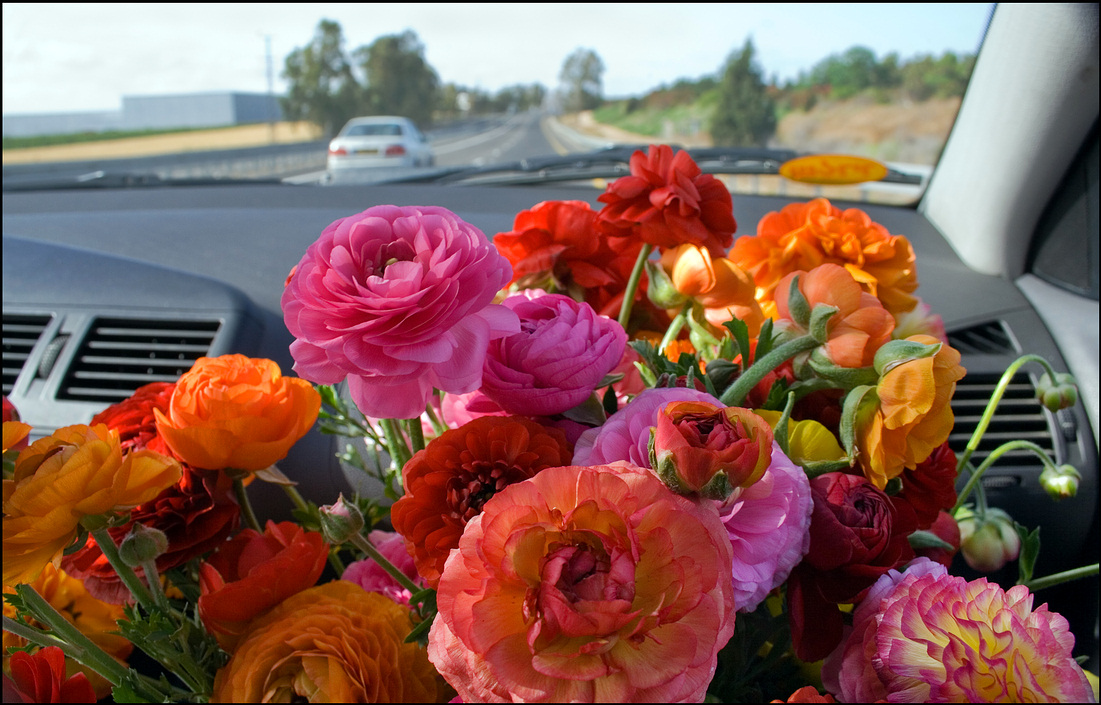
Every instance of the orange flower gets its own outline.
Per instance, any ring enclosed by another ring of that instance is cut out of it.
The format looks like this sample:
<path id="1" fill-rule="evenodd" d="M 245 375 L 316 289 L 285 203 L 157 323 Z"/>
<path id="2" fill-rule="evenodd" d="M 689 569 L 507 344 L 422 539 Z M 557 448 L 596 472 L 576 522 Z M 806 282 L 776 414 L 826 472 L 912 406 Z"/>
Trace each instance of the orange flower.
<path id="1" fill-rule="evenodd" d="M 812 310 L 817 303 L 837 307 L 839 312 L 828 320 L 829 339 L 823 348 L 832 363 L 841 367 L 855 368 L 870 366 L 878 349 L 891 338 L 894 320 L 875 297 L 863 292 L 848 270 L 833 264 L 823 264 L 808 272 L 798 271 L 788 274 L 781 280 L 776 292 L 776 307 L 779 318 L 790 321 L 792 317 L 789 307 L 790 284 L 793 278 L 799 277 L 798 288 L 803 294 Z M 792 320 L 793 327 L 802 328 Z"/>
<path id="2" fill-rule="evenodd" d="M 123 606 L 105 603 L 92 596 L 85 588 L 81 581 L 48 564 L 31 586 L 82 633 L 103 650 L 122 663 L 130 655 L 133 645 L 118 633 L 117 621 L 124 618 Z M 82 667 L 72 662 L 73 671 L 80 670 L 87 675 L 99 697 L 105 697 L 110 693 L 111 684 L 93 670 Z M 5 630 L 3 636 L 6 666 L 8 648 L 25 646 L 27 641 Z M 14 618 L 16 613 L 15 607 L 4 601 L 4 616 Z M 4 593 L 15 592 L 10 588 L 5 586 Z"/>
<path id="3" fill-rule="evenodd" d="M 303 591 L 287 599 L 253 624 L 227 664 L 216 675 L 212 702 L 289 702 L 296 700 L 322 702 L 442 702 L 452 695 L 427 659 L 426 651 L 415 643 L 403 643 L 413 625 L 408 611 L 379 593 L 370 593 L 349 581 L 335 581 Z"/>
<path id="4" fill-rule="evenodd" d="M 866 476 L 879 488 L 885 487 L 887 481 L 901 474 L 904 468 L 914 468 L 946 441 L 955 421 L 950 403 L 957 382 L 967 372 L 960 364 L 960 354 L 948 345 L 942 344 L 935 356 L 908 361 L 889 369 L 881 376 L 874 392 L 864 401 L 871 406 L 857 414 L 856 441 L 859 457 Z M 932 336 L 916 335 L 906 339 L 928 345 L 939 344 Z"/>
<path id="5" fill-rule="evenodd" d="M 81 519 L 86 516 L 129 510 L 156 497 L 159 493 L 179 480 L 181 469 L 177 461 L 149 450 L 131 452 L 123 458 L 118 437 L 103 425 L 90 427 L 79 425 L 62 428 L 32 444 L 18 455 L 12 480 L 3 480 L 3 517 L 4 585 L 12 585 L 32 581 L 47 563 L 59 560 L 62 552 L 76 536 Z"/>
<path id="6" fill-rule="evenodd" d="M 310 383 L 301 379 L 283 377 L 278 365 L 270 360 L 249 358 L 242 355 L 226 355 L 216 358 L 200 358 L 178 382 L 167 415 L 156 409 L 157 430 L 173 452 L 192 466 L 208 469 L 262 470 L 284 458 L 291 448 L 314 424 L 320 408 L 320 396 Z"/>
<path id="7" fill-rule="evenodd" d="M 457 547 L 467 523 L 482 510 L 483 504 L 508 485 L 528 479 L 545 468 L 569 464 L 572 458 L 572 448 L 561 431 L 545 427 L 522 417 L 479 417 L 432 440 L 425 449 L 417 453 L 403 468 L 405 495 L 392 506 L 391 517 L 395 531 L 402 535 L 420 574 L 431 587 L 436 586 L 451 550 Z"/>
<path id="8" fill-rule="evenodd" d="M 661 265 L 669 274 L 675 289 L 680 293 L 699 302 L 705 309 L 705 318 L 717 328 L 734 317 L 748 324 L 750 336 L 757 336 L 764 317 L 755 296 L 754 280 L 730 259 L 723 257 L 713 258 L 707 249 L 693 244 L 683 244 L 673 249 L 666 250 L 662 255 Z"/>
<path id="9" fill-rule="evenodd" d="M 858 209 L 841 210 L 831 205 L 827 199 L 819 198 L 806 203 L 790 204 L 780 211 L 770 213 L 760 220 L 756 237 L 738 237 L 730 253 L 731 259 L 753 275 L 758 291 L 758 299 L 763 302 L 772 300 L 782 278 L 793 271 L 810 270 L 824 263 L 834 263 L 845 267 L 865 291 L 880 299 L 886 309 L 896 315 L 913 309 L 918 300 L 912 295 L 918 285 L 913 248 L 904 236 L 890 234 L 885 227 L 872 221 L 867 214 Z"/>

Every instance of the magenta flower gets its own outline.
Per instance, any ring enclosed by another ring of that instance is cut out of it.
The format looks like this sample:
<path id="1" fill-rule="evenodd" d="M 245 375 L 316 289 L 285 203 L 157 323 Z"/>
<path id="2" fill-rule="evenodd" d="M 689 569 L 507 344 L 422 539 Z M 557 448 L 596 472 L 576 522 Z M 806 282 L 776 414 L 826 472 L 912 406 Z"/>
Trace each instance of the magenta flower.
<path id="1" fill-rule="evenodd" d="M 505 300 L 504 305 L 516 313 L 520 320 L 520 332 L 491 342 L 486 356 L 481 391 L 507 412 L 518 415 L 548 416 L 564 412 L 582 403 L 591 395 L 605 375 L 619 364 L 626 344 L 626 333 L 618 323 L 597 313 L 589 305 L 561 295 L 545 295 L 530 299 L 523 294 Z"/>
<path id="2" fill-rule="evenodd" d="M 423 412 L 434 387 L 452 393 L 472 392 L 481 385 L 485 352 L 491 340 L 518 331 L 517 316 L 506 308 L 491 303 L 496 292 L 511 279 L 511 266 L 486 239 L 483 233 L 444 208 L 379 206 L 335 222 L 326 228 L 291 273 L 281 301 L 286 325 L 296 340 L 291 345 L 295 371 L 304 378 L 319 384 L 335 384 L 347 378 L 352 398 L 366 416 L 384 418 L 415 418 Z"/>
<path id="3" fill-rule="evenodd" d="M 623 408 L 608 418 L 603 425 L 584 432 L 575 446 L 574 463 L 578 465 L 597 465 L 623 461 L 645 468 L 650 468 L 649 451 L 650 429 L 656 426 L 658 413 L 671 401 L 702 401 L 722 407 L 722 403 L 711 395 L 694 389 L 675 387 L 648 389 L 642 392 Z"/>
<path id="4" fill-rule="evenodd" d="M 733 549 L 733 582 L 736 608 L 744 613 L 752 611 L 763 601 L 770 591 L 784 582 L 809 549 L 810 541 L 809 529 L 814 506 L 808 479 L 803 469 L 791 462 L 774 443 L 771 463 L 761 478 L 750 486 L 736 491 L 732 497 L 719 506 L 719 514 L 729 536 Z"/>
<path id="5" fill-rule="evenodd" d="M 895 702 L 1092 702 L 1093 693 L 1083 672 L 1071 654 L 1075 642 L 1066 620 L 1043 605 L 1032 611 L 1033 595 L 1020 584 L 1006 591 L 982 578 L 970 582 L 947 573 L 943 566 L 921 558 L 901 574 L 893 570 L 880 577 L 854 614 L 854 625 L 847 638 L 827 660 L 823 668 L 823 683 L 845 702 L 884 700 Z"/>
<path id="6" fill-rule="evenodd" d="M 348 565 L 340 578 L 358 585 L 368 592 L 377 592 L 400 604 L 408 606 L 412 594 L 370 557 Z M 393 532 L 374 530 L 367 537 L 382 555 L 414 582 L 423 587 L 426 583 L 419 575 L 413 558 L 406 549 L 404 540 L 400 534 Z"/>

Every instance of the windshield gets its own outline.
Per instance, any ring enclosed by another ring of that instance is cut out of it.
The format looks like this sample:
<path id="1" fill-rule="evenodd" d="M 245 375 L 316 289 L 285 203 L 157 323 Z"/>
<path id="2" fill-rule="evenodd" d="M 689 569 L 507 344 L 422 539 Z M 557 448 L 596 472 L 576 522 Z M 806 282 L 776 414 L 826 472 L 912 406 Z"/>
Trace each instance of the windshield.
<path id="1" fill-rule="evenodd" d="M 4 4 L 4 184 L 45 174 L 94 182 L 123 171 L 171 179 L 233 175 L 313 184 L 422 178 L 476 167 L 483 174 L 523 160 L 570 157 L 617 145 L 669 144 L 692 150 L 723 149 L 710 166 L 733 192 L 817 195 L 887 203 L 912 202 L 919 196 L 952 127 L 992 6 L 987 4 L 917 5 L 636 5 L 631 8 L 567 5 L 286 6 L 277 13 L 257 13 L 253 4 L 162 6 Z M 776 175 L 779 165 L 795 156 L 835 154 L 867 157 L 885 166 L 891 178 L 857 186 L 807 185 Z M 391 141 L 357 149 L 335 138 L 355 135 L 385 137 Z M 347 125 L 365 116 L 401 117 L 411 121 L 407 130 L 395 122 Z M 573 176 L 602 176 L 588 164 Z M 224 169 L 225 160 L 259 165 Z"/>

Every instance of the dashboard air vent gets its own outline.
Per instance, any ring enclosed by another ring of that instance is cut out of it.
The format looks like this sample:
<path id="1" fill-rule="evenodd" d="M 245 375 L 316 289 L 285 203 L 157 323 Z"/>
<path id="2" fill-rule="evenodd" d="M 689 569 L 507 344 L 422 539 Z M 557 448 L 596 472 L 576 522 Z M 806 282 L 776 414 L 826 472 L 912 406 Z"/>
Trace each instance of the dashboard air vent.
<path id="1" fill-rule="evenodd" d="M 1026 374 L 1020 373 L 1015 376 L 1007 389 L 977 450 L 972 456 L 972 464 L 977 467 L 992 451 L 1006 441 L 1020 439 L 1034 442 L 1055 458 L 1054 442 L 1048 416 L 1035 396 L 1034 387 Z M 949 438 L 950 447 L 958 454 L 965 449 L 999 380 L 1001 375 L 980 373 L 966 375 L 958 384 L 951 404 L 955 417 L 955 426 Z M 1038 474 L 1044 468 L 1037 457 L 1026 451 L 1012 451 L 1000 457 L 994 466 L 1011 464 L 1019 467 L 1034 468 Z"/>
<path id="2" fill-rule="evenodd" d="M 189 369 L 198 358 L 206 355 L 220 326 L 220 321 L 193 321 L 96 318 L 82 342 L 57 394 L 58 399 L 94 402 L 114 403 L 128 397 L 140 386 L 154 382 L 172 382 Z"/>
<path id="3" fill-rule="evenodd" d="M 4 313 L 2 325 L 3 353 L 3 395 L 10 395 L 18 377 L 29 358 L 33 348 L 51 321 L 51 317 L 47 315 L 25 315 Z"/>
<path id="4" fill-rule="evenodd" d="M 1005 354 L 1012 355 L 1021 352 L 1001 321 L 991 321 L 961 330 L 948 333 L 948 340 L 950 345 L 962 354 Z"/>

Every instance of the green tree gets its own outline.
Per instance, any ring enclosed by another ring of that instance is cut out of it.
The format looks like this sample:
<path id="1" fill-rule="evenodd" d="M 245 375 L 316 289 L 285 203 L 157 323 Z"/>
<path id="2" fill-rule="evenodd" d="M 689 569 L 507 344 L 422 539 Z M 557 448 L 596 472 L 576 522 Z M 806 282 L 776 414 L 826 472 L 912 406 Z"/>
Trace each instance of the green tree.
<path id="1" fill-rule="evenodd" d="M 597 108 L 603 101 L 603 86 L 602 79 L 605 68 L 599 56 L 591 49 L 578 48 L 565 59 L 559 77 L 562 87 L 564 106 L 567 110 L 574 111 Z"/>
<path id="2" fill-rule="evenodd" d="M 424 46 L 413 31 L 407 30 L 401 34 L 382 36 L 369 46 L 359 48 L 354 53 L 355 60 L 366 77 L 366 98 L 370 113 L 399 115 L 407 117 L 423 127 L 429 124 L 440 98 L 440 83 L 437 73 L 424 59 Z"/>
<path id="3" fill-rule="evenodd" d="M 711 124 L 711 134 L 715 145 L 764 146 L 775 131 L 777 121 L 775 103 L 768 93 L 762 77 L 762 71 L 754 60 L 755 48 L 748 38 L 743 48 L 731 54 L 727 61 L 718 87 L 719 101 Z"/>
<path id="4" fill-rule="evenodd" d="M 344 41 L 339 23 L 329 20 L 322 20 L 315 31 L 312 41 L 304 47 L 296 48 L 286 57 L 282 77 L 290 83 L 287 94 L 281 101 L 284 113 L 290 120 L 306 120 L 321 126 L 326 135 L 333 135 L 346 122 L 357 115 L 361 106 L 361 90 L 343 50 Z"/>

